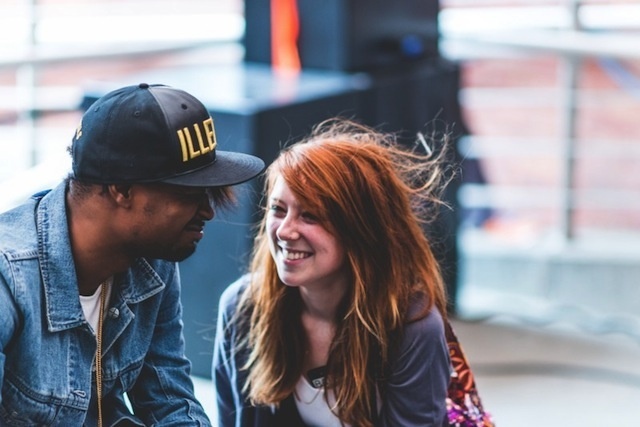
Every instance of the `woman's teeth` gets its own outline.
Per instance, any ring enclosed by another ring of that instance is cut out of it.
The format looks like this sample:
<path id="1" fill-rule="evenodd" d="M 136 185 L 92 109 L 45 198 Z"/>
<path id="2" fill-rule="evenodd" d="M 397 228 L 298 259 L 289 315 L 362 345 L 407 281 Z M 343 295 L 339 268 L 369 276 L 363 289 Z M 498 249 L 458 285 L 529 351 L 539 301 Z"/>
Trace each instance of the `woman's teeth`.
<path id="1" fill-rule="evenodd" d="M 288 260 L 296 260 L 304 258 L 311 256 L 307 253 L 303 252 L 291 251 L 284 249 L 282 249 L 284 257 Z"/>

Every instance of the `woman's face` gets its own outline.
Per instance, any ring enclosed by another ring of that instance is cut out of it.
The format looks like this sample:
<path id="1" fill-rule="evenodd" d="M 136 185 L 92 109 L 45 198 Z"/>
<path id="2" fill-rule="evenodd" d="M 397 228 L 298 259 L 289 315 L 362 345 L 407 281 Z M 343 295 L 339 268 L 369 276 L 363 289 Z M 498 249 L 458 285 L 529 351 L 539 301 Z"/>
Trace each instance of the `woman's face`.
<path id="1" fill-rule="evenodd" d="M 266 223 L 266 228 L 268 235 L 271 254 L 275 262 L 280 279 L 288 286 L 322 289 L 335 286 L 343 286 L 347 276 L 344 249 L 336 237 L 327 231 L 318 221 L 313 212 L 308 212 L 302 208 L 282 177 L 278 177 L 269 196 Z"/>

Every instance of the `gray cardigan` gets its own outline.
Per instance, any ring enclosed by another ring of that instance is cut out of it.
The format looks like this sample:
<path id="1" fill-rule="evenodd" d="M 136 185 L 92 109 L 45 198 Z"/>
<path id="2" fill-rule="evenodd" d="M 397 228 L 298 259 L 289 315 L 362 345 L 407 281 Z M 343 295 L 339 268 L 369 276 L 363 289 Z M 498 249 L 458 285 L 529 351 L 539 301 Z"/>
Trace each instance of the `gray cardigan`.
<path id="1" fill-rule="evenodd" d="M 443 320 L 435 307 L 426 317 L 406 325 L 404 334 L 390 366 L 389 378 L 384 384 L 383 401 L 377 403 L 380 409 L 376 426 L 383 427 L 422 427 L 446 425 L 446 403 L 447 389 L 450 378 L 450 360 L 444 331 Z M 270 408 L 257 408 L 251 405 L 242 391 L 246 378 L 246 372 L 239 369 L 246 362 L 247 354 L 234 348 L 239 332 L 231 320 L 234 315 L 239 299 L 248 282 L 248 276 L 243 276 L 224 291 L 220 299 L 212 369 L 217 398 L 218 427 L 269 427 Z M 411 310 L 418 310 L 420 304 L 416 304 Z"/>

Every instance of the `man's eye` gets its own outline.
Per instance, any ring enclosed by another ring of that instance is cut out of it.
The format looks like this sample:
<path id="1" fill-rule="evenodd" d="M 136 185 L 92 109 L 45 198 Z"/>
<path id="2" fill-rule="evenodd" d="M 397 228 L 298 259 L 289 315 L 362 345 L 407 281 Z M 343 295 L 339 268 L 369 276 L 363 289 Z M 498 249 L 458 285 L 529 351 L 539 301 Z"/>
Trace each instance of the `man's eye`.
<path id="1" fill-rule="evenodd" d="M 195 202 L 199 202 L 204 199 L 204 197 L 208 194 L 205 192 L 198 192 L 194 193 L 178 193 L 184 198 L 182 199 Z"/>

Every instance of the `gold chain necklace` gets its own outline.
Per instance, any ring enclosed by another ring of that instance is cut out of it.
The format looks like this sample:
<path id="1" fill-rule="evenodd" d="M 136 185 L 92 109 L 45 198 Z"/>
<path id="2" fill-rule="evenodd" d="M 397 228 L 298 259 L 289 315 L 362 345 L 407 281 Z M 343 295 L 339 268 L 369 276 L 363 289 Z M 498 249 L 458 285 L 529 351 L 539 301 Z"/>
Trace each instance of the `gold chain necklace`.
<path id="1" fill-rule="evenodd" d="M 103 329 L 104 313 L 107 295 L 107 282 L 103 282 L 101 286 L 99 318 L 98 321 L 98 330 L 96 336 L 96 340 L 97 344 L 95 356 L 96 384 L 97 403 L 98 415 L 98 427 L 102 427 L 103 424 L 102 415 L 102 347 Z"/>

